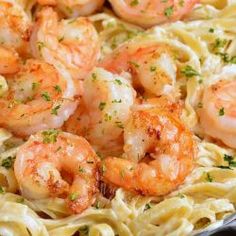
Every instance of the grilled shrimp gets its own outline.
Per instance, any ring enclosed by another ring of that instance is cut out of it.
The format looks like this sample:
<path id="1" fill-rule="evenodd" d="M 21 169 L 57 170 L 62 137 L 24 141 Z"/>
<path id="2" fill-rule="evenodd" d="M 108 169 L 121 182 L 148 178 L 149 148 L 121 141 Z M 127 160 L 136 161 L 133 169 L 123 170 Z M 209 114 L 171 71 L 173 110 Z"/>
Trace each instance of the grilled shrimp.
<path id="1" fill-rule="evenodd" d="M 0 46 L 0 74 L 13 74 L 19 71 L 20 65 L 20 60 L 18 55 L 16 51 L 13 49 L 2 46 Z"/>
<path id="2" fill-rule="evenodd" d="M 66 129 L 67 131 L 81 135 L 85 137 L 95 149 L 98 153 L 105 155 L 118 154 L 122 153 L 123 143 L 123 130 L 125 123 L 126 123 L 131 112 L 131 107 L 134 102 L 136 93 L 128 81 L 122 77 L 111 73 L 101 68 L 95 68 L 90 75 L 84 82 L 84 88 L 83 103 L 78 108 L 76 113 L 72 115 L 70 119 L 66 123 Z"/>
<path id="3" fill-rule="evenodd" d="M 149 107 L 139 110 L 138 109 L 133 112 L 125 129 L 125 159 L 113 157 L 109 157 L 104 160 L 101 166 L 101 171 L 103 175 L 103 180 L 125 189 L 146 195 L 157 196 L 166 194 L 172 191 L 180 185 L 193 168 L 194 164 L 194 159 L 196 150 L 192 135 L 180 120 L 177 115 L 166 109 L 160 107 L 158 108 Z"/>
<path id="4" fill-rule="evenodd" d="M 182 18 L 191 11 L 193 7 L 199 0 L 158 0 L 109 0 L 113 8 L 117 15 L 129 22 L 139 25 L 146 28 L 159 24 L 178 20 Z"/>
<path id="5" fill-rule="evenodd" d="M 106 69 L 111 72 L 120 74 L 124 71 L 131 73 L 134 87 L 140 88 L 139 87 L 143 86 L 146 91 L 158 96 L 161 95 L 169 95 L 171 96 L 175 94 L 176 70 L 177 72 L 176 64 L 174 60 L 174 55 L 169 45 L 152 40 L 144 39 L 139 41 L 132 41 L 124 44 L 119 47 L 111 54 L 107 56 L 100 62 L 100 66 Z"/>
<path id="6" fill-rule="evenodd" d="M 4 127 L 15 133 L 16 135 L 25 136 L 32 134 L 40 130 L 50 128 L 58 128 L 62 126 L 65 120 L 73 113 L 77 106 L 77 102 L 73 100 L 75 91 L 74 84 L 70 78 L 65 78 L 60 75 L 54 67 L 44 62 L 32 59 L 29 59 L 16 75 L 6 76 L 9 89 L 0 99 L 0 108 L 1 112 L 0 117 L 0 126 Z"/>
<path id="7" fill-rule="evenodd" d="M 86 16 L 92 14 L 101 8 L 104 2 L 104 0 L 38 0 L 38 3 L 42 5 L 47 5 L 56 6 L 65 14 L 70 17 L 82 16 Z"/>
<path id="8" fill-rule="evenodd" d="M 204 92 L 202 102 L 202 108 L 198 109 L 199 110 L 200 120 L 201 125 L 204 130 L 205 134 L 220 140 L 225 144 L 232 148 L 236 148 L 236 76 L 235 71 L 233 76 L 231 76 L 226 74 L 225 77 L 221 75 L 221 79 L 207 87 Z"/>
<path id="9" fill-rule="evenodd" d="M 4 45 L 10 48 L 15 48 L 17 51 L 21 56 L 25 56 L 29 54 L 28 48 L 29 34 L 29 29 L 31 25 L 31 22 L 28 16 L 24 11 L 23 7 L 14 0 L 0 0 L 0 44 Z"/>
<path id="10" fill-rule="evenodd" d="M 94 196 L 97 191 L 98 179 L 98 158 L 88 142 L 84 138 L 67 133 L 64 133 L 57 130 L 45 130 L 31 136 L 27 142 L 21 146 L 17 152 L 14 168 L 15 175 L 19 184 L 22 195 L 29 199 L 39 199 L 51 197 L 58 197 L 65 198 L 69 209 L 73 213 L 80 213 L 90 206 L 94 201 Z"/>
<path id="11" fill-rule="evenodd" d="M 30 43 L 33 54 L 36 58 L 40 58 L 51 64 L 52 64 L 58 68 L 66 68 L 74 79 L 84 79 L 94 66 L 96 62 L 99 52 L 99 42 L 96 30 L 87 18 L 81 18 L 64 20 L 58 21 L 58 15 L 53 9 L 48 7 L 43 9 L 39 14 L 36 23 L 33 27 L 33 31 L 30 39 Z"/>

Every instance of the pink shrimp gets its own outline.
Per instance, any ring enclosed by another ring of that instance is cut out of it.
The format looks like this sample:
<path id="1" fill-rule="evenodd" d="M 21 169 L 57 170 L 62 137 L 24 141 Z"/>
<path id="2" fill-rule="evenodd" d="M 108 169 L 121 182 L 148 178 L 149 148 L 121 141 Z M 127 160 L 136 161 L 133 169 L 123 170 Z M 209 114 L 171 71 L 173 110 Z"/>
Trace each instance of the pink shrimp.
<path id="1" fill-rule="evenodd" d="M 95 194 L 98 190 L 98 165 L 99 159 L 88 142 L 84 138 L 74 135 L 68 133 L 64 133 L 57 130 L 45 130 L 34 135 L 24 144 L 18 149 L 14 166 L 14 170 L 22 195 L 29 199 L 39 199 L 51 197 L 58 197 L 65 198 L 69 209 L 73 213 L 80 213 L 90 206 L 95 201 Z"/>
<path id="2" fill-rule="evenodd" d="M 125 129 L 125 153 L 126 159 L 111 157 L 106 158 L 101 165 L 101 170 L 104 181 L 127 190 L 147 195 L 155 196 L 164 195 L 172 191 L 182 184 L 186 176 L 192 171 L 194 164 L 194 159 L 196 152 L 196 147 L 191 133 L 184 125 L 176 115 L 166 109 L 154 108 L 148 108 L 134 111 Z"/>
<path id="3" fill-rule="evenodd" d="M 159 24 L 178 20 L 182 18 L 191 11 L 195 4 L 199 2 L 199 0 L 140 0 L 109 0 L 114 10 L 119 16 L 127 21 L 141 26 L 147 28 Z"/>

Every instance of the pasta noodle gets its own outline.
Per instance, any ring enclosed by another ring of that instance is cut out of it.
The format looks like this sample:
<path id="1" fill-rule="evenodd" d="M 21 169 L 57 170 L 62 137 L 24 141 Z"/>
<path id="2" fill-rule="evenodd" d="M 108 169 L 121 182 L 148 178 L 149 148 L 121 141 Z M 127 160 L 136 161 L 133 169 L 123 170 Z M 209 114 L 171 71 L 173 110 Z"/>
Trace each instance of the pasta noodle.
<path id="1" fill-rule="evenodd" d="M 0 235 L 9 236 L 17 235 L 48 236 L 70 236 L 78 232 L 82 235 L 97 236 L 131 236 L 166 235 L 171 236 L 182 235 L 193 235 L 202 231 L 216 228 L 222 225 L 224 218 L 235 212 L 236 196 L 236 168 L 219 168 L 226 166 L 227 162 L 224 158 L 225 155 L 236 155 L 234 150 L 224 148 L 210 140 L 203 140 L 195 136 L 199 151 L 195 163 L 195 168 L 178 189 L 167 196 L 158 198 L 133 195 L 121 189 L 117 190 L 115 196 L 111 201 L 98 196 L 95 204 L 81 214 L 70 216 L 63 199 L 53 198 L 29 201 L 17 194 L 19 189 L 14 173 L 12 165 L 18 146 L 22 144 L 23 140 L 15 138 L 6 129 L 0 129 Z M 180 78 L 175 85 L 181 95 L 185 94 L 185 105 L 182 119 L 196 134 L 202 136 L 198 128 L 199 119 L 197 115 L 197 111 L 201 94 L 204 87 L 217 77 L 213 75 L 233 70 L 227 58 L 235 57 L 236 41 L 236 0 L 202 0 L 184 22 L 178 22 L 157 26 L 145 32 L 142 28 L 126 23 L 118 19 L 107 10 L 103 13 L 90 16 L 91 20 L 98 30 L 102 45 L 101 58 L 111 52 L 119 45 L 129 40 L 155 43 L 164 42 L 176 51 L 178 72 L 186 65 L 192 66 L 200 75 L 190 79 Z M 0 76 L 0 96 L 3 89 L 7 89 L 4 78 Z M 221 40 L 226 40 L 223 46 L 216 49 L 214 45 Z"/>

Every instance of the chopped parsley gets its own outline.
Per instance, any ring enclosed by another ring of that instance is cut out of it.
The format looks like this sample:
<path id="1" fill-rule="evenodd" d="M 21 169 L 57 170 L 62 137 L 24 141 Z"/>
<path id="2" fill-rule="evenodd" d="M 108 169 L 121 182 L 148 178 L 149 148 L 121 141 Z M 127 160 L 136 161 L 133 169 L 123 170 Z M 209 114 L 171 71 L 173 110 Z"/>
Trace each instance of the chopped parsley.
<path id="1" fill-rule="evenodd" d="M 6 158 L 7 159 L 2 160 L 1 166 L 5 167 L 6 169 L 10 169 L 13 165 L 14 161 L 16 157 L 14 156 L 15 157 L 10 156 Z"/>
<path id="2" fill-rule="evenodd" d="M 224 108 L 223 106 L 222 109 L 221 107 L 218 114 L 220 115 L 218 116 L 224 116 L 225 113 Z"/>
<path id="3" fill-rule="evenodd" d="M 44 46 L 45 48 L 45 44 L 42 42 L 37 42 L 37 46 L 39 51 L 41 51 Z"/>
<path id="4" fill-rule="evenodd" d="M 185 198 L 185 195 L 181 193 L 178 193 L 177 197 L 182 198 L 180 199 Z"/>
<path id="5" fill-rule="evenodd" d="M 69 198 L 71 201 L 75 201 L 78 197 L 79 196 L 78 193 L 74 192 L 75 193 L 71 193 L 69 196 Z"/>
<path id="6" fill-rule="evenodd" d="M 196 76 L 200 76 L 200 74 L 194 69 L 189 65 L 186 65 L 181 71 L 182 75 L 183 74 L 188 78 L 190 78 Z"/>
<path id="7" fill-rule="evenodd" d="M 151 72 L 155 72 L 157 68 L 156 66 L 151 66 L 150 69 Z"/>
<path id="8" fill-rule="evenodd" d="M 225 39 L 223 39 L 217 38 L 214 43 L 213 48 L 214 49 L 222 48 L 226 45 L 228 41 Z"/>
<path id="9" fill-rule="evenodd" d="M 110 114 L 106 113 L 104 116 L 104 120 L 107 121 L 111 121 L 112 120 L 112 116 Z"/>
<path id="10" fill-rule="evenodd" d="M 85 226 L 82 226 L 78 229 L 79 235 L 83 236 L 87 236 L 89 233 L 89 227 L 87 225 L 83 225 Z"/>
<path id="11" fill-rule="evenodd" d="M 232 167 L 236 167 L 236 161 L 234 161 L 234 157 L 226 154 L 224 154 L 224 161 L 228 162 L 229 166 Z"/>
<path id="12" fill-rule="evenodd" d="M 100 209 L 101 207 L 100 206 L 100 202 L 98 201 L 96 201 L 95 207 L 96 209 Z"/>
<path id="13" fill-rule="evenodd" d="M 151 209 L 151 207 L 150 203 L 147 203 L 145 206 L 144 211 Z"/>
<path id="14" fill-rule="evenodd" d="M 174 8 L 173 10 L 173 6 L 169 6 L 171 7 L 167 7 L 164 12 L 164 15 L 169 18 L 170 17 L 172 16 Z"/>
<path id="15" fill-rule="evenodd" d="M 124 127 L 124 126 L 121 121 L 116 121 L 115 123 L 117 127 L 123 129 Z"/>
<path id="16" fill-rule="evenodd" d="M 119 84 L 117 85 L 122 85 L 122 83 L 119 79 L 115 79 L 115 83 Z"/>
<path id="17" fill-rule="evenodd" d="M 213 177 L 209 174 L 211 173 L 206 173 L 206 181 L 209 182 L 213 182 Z"/>
<path id="18" fill-rule="evenodd" d="M 221 58 L 223 62 L 231 64 L 236 64 L 236 56 L 233 56 L 231 57 L 226 53 L 217 52 L 216 55 L 219 55 Z"/>
<path id="19" fill-rule="evenodd" d="M 47 93 L 49 92 L 43 92 L 41 95 L 42 98 L 46 101 L 51 101 L 51 98 L 49 94 Z"/>
<path id="20" fill-rule="evenodd" d="M 59 93 L 63 92 L 62 91 L 61 87 L 59 85 L 55 85 L 57 86 L 54 86 L 54 89 Z"/>
<path id="21" fill-rule="evenodd" d="M 0 188 L 0 194 L 6 193 L 5 192 L 5 191 L 3 187 L 1 185 Z"/>
<path id="22" fill-rule="evenodd" d="M 19 198 L 15 201 L 18 203 L 24 203 L 24 198 Z"/>
<path id="23" fill-rule="evenodd" d="M 34 82 L 32 84 L 32 90 L 35 90 L 39 87 L 40 83 Z"/>
<path id="24" fill-rule="evenodd" d="M 43 132 L 41 133 L 43 137 L 43 143 L 47 144 L 51 143 L 55 143 L 57 140 L 57 136 L 58 138 L 59 131 L 54 129 L 50 129 L 50 130 L 41 131 Z"/>
<path id="25" fill-rule="evenodd" d="M 83 167 L 79 166 L 79 172 L 84 173 L 85 171 L 85 169 Z"/>
<path id="26" fill-rule="evenodd" d="M 59 105 L 55 106 L 53 109 L 52 107 L 51 114 L 54 115 L 58 115 L 58 110 L 59 110 L 61 106 Z"/>
<path id="27" fill-rule="evenodd" d="M 139 0 L 133 0 L 132 2 L 131 0 L 130 6 L 137 6 L 139 4 Z"/>
<path id="28" fill-rule="evenodd" d="M 94 73 L 92 73 L 92 79 L 93 83 L 97 78 L 97 75 Z"/>
<path id="29" fill-rule="evenodd" d="M 234 157 L 230 155 L 226 154 L 224 154 L 224 161 L 228 162 L 228 166 L 220 165 L 221 166 L 216 166 L 216 167 L 224 169 L 231 169 L 232 171 L 232 167 L 236 167 L 236 161 L 234 161 Z"/>
<path id="30" fill-rule="evenodd" d="M 106 102 L 100 102 L 99 107 L 100 110 L 103 111 L 106 105 Z"/>
<path id="31" fill-rule="evenodd" d="M 127 62 L 137 68 L 141 67 L 138 65 L 140 64 L 138 64 L 135 62 L 131 61 Z"/>
<path id="32" fill-rule="evenodd" d="M 121 98 L 120 100 L 113 99 L 115 100 L 112 100 L 112 103 L 122 103 L 122 102 Z"/>
<path id="33" fill-rule="evenodd" d="M 211 33 L 214 33 L 215 29 L 214 31 L 214 28 L 210 28 L 208 31 Z"/>

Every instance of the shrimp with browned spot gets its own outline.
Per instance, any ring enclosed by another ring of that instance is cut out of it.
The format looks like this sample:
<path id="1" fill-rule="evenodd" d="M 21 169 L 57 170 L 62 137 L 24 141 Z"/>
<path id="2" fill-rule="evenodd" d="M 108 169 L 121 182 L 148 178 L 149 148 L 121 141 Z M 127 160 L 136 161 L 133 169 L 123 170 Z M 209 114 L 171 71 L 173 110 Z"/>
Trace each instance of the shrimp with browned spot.
<path id="1" fill-rule="evenodd" d="M 145 195 L 156 196 L 168 194 L 182 184 L 188 174 L 190 174 L 194 166 L 194 160 L 196 152 L 196 146 L 191 133 L 180 120 L 178 115 L 174 114 L 167 109 L 155 108 L 152 107 L 144 109 L 142 108 L 133 112 L 125 129 L 124 137 L 125 141 L 125 159 L 114 157 L 109 157 L 104 160 L 101 165 L 101 171 L 104 181 L 125 189 L 131 191 Z"/>
<path id="2" fill-rule="evenodd" d="M 98 190 L 98 165 L 99 159 L 88 142 L 84 138 L 74 135 L 68 133 L 64 133 L 57 130 L 52 129 L 42 131 L 30 137 L 28 141 L 21 146 L 17 152 L 14 168 L 15 174 L 20 187 L 20 190 L 23 196 L 29 199 L 39 199 L 53 197 L 57 197 L 64 198 L 71 213 L 80 213 L 91 206 L 95 199 L 95 195 Z"/>

